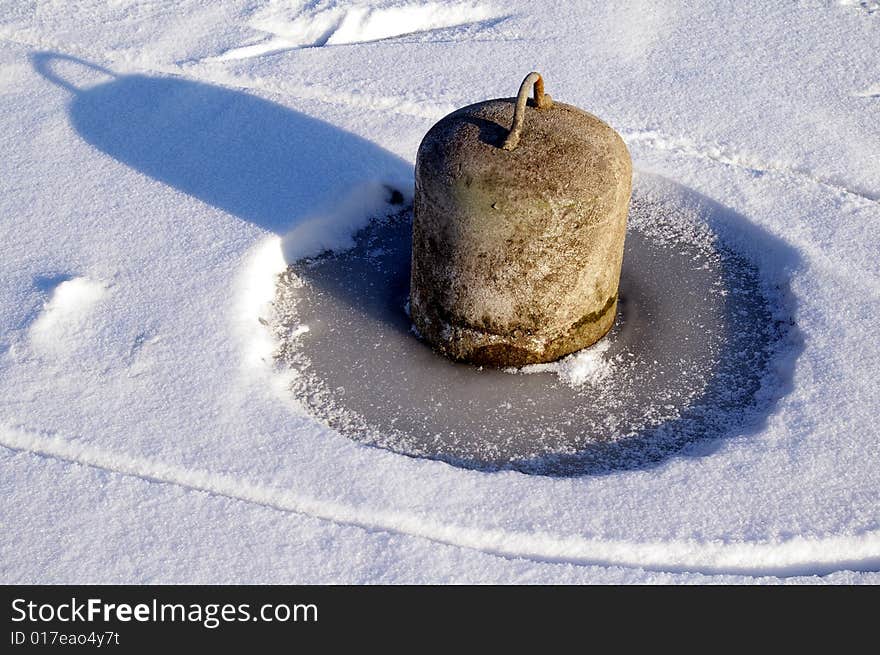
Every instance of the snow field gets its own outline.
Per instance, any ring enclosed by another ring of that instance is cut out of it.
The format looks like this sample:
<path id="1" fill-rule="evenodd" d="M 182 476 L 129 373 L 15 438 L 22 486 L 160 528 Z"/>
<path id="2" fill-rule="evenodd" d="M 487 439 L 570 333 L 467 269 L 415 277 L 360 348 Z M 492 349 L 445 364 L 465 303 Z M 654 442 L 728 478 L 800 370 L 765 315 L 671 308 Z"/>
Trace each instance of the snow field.
<path id="1" fill-rule="evenodd" d="M 305 5 L 194 2 L 87 4 L 67 7 L 6 3 L 0 11 L 0 143 L 4 145 L 0 275 L 0 486 L 0 568 L 4 581 L 554 581 L 705 582 L 825 575 L 830 582 L 876 581 L 880 545 L 877 429 L 880 293 L 877 234 L 880 136 L 875 118 L 880 24 L 869 3 L 783 6 L 682 3 L 657 5 L 434 3 L 326 3 Z M 442 113 L 471 101 L 512 94 L 525 72 L 541 69 L 553 97 L 592 110 L 622 132 L 639 170 L 666 177 L 726 207 L 711 227 L 757 262 L 768 288 L 777 287 L 801 339 L 778 371 L 784 393 L 771 415 L 723 442 L 705 444 L 651 467 L 601 476 L 557 478 L 469 471 L 363 446 L 318 425 L 285 395 L 285 372 L 272 369 L 272 342 L 263 325 L 276 274 L 294 254 L 345 242 L 366 219 L 343 200 L 363 183 L 363 197 L 376 199 L 385 180 L 405 180 L 421 135 Z M 245 49 L 284 38 L 284 50 Z"/>

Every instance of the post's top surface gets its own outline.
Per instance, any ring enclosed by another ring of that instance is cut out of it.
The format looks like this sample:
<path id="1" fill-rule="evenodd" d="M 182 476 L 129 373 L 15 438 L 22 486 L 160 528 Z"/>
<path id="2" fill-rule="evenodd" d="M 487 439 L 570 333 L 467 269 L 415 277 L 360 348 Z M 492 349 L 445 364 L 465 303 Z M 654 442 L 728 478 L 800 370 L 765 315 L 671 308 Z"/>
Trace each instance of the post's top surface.
<path id="1" fill-rule="evenodd" d="M 417 171 L 432 176 L 458 178 L 463 176 L 507 186 L 511 191 L 564 192 L 568 195 L 597 192 L 603 188 L 629 182 L 631 175 L 631 159 L 623 139 L 604 121 L 576 107 L 555 101 L 541 108 L 531 98 L 524 106 L 520 131 L 513 148 L 504 148 L 509 143 L 517 98 L 501 98 L 481 102 L 458 109 L 437 122 L 425 136 L 418 150 Z"/>

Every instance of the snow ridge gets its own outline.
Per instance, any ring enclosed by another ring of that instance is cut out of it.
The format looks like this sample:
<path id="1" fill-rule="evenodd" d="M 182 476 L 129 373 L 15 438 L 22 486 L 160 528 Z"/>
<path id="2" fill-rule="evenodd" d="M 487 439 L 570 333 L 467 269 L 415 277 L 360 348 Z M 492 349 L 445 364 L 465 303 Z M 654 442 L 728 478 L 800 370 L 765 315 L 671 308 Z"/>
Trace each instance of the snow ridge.
<path id="1" fill-rule="evenodd" d="M 722 573 L 777 576 L 822 575 L 841 570 L 870 571 L 880 569 L 880 531 L 869 531 L 858 535 L 811 539 L 800 537 L 765 543 L 676 541 L 662 542 L 634 542 L 602 540 L 583 535 L 560 537 L 545 533 L 476 528 L 446 524 L 424 516 L 363 506 L 353 506 L 306 496 L 296 492 L 253 483 L 235 476 L 179 466 L 154 459 L 132 456 L 70 440 L 0 424 L 0 446 L 40 454 L 121 474 L 206 492 L 282 510 L 371 530 L 382 530 L 417 537 L 501 556 L 580 565 L 620 566 L 667 572 Z"/>
<path id="2" fill-rule="evenodd" d="M 494 16 L 492 8 L 480 2 L 452 2 L 334 3 L 300 11 L 291 17 L 286 6 L 269 5 L 250 23 L 251 27 L 269 35 L 264 41 L 233 48 L 209 60 L 222 61 L 245 59 L 300 48 L 356 44 L 448 28 L 476 24 Z"/>
<path id="3" fill-rule="evenodd" d="M 75 277 L 61 281 L 53 288 L 51 297 L 29 329 L 29 336 L 32 347 L 39 353 L 50 355 L 56 355 L 72 349 L 71 343 L 83 337 L 84 327 L 93 308 L 107 294 L 107 286 L 101 282 L 84 277 Z"/>

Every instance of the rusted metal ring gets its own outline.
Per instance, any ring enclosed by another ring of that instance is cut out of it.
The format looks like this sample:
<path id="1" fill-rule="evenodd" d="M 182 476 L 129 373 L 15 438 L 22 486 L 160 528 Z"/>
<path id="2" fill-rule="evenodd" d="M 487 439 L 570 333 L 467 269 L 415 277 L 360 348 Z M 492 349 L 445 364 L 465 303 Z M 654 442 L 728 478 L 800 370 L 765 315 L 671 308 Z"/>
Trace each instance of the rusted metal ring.
<path id="1" fill-rule="evenodd" d="M 546 109 L 552 106 L 552 99 L 549 94 L 544 94 L 544 84 L 542 76 L 536 72 L 531 72 L 526 76 L 521 84 L 517 97 L 512 126 L 502 146 L 506 150 L 514 150 L 519 142 L 523 125 L 526 105 L 530 86 L 532 86 L 535 105 L 538 109 Z"/>

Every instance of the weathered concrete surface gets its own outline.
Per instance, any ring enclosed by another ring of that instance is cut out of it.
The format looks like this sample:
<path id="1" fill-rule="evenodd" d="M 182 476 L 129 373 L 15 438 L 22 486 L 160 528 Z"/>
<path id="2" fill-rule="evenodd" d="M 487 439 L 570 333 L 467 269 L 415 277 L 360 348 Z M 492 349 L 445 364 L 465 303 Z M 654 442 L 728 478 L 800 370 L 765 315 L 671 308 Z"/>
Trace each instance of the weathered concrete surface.
<path id="1" fill-rule="evenodd" d="M 411 290 L 411 315 L 417 329 L 432 346 L 453 359 L 493 366 L 515 366 L 550 361 L 600 340 L 614 322 L 632 176 L 631 158 L 621 137 L 600 119 L 579 109 L 556 101 L 549 109 L 527 106 L 521 140 L 513 151 L 500 148 L 512 122 L 515 98 L 492 100 L 462 108 L 440 120 L 423 138 L 416 161 Z"/>

